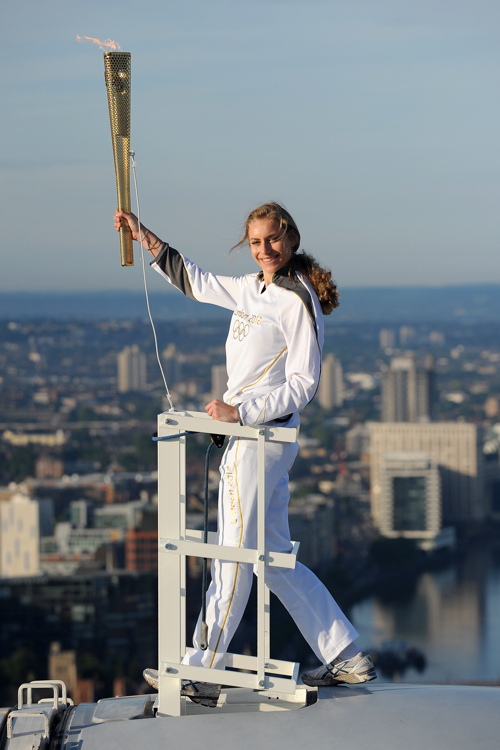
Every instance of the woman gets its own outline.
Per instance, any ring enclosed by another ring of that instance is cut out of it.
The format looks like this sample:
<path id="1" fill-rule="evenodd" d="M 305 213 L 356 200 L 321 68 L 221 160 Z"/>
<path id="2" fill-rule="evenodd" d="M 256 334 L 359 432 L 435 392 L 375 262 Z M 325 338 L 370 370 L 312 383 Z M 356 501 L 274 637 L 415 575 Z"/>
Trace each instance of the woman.
<path id="1" fill-rule="evenodd" d="M 143 227 L 131 213 L 115 212 L 115 228 L 124 221 L 133 235 L 154 257 L 153 268 L 188 297 L 233 310 L 226 346 L 228 385 L 223 400 L 213 400 L 204 408 L 212 418 L 244 425 L 275 424 L 292 427 L 299 425 L 299 413 L 316 393 L 319 381 L 324 328 L 323 317 L 338 305 L 338 292 L 330 274 L 305 252 L 299 252 L 300 234 L 292 216 L 279 204 L 269 202 L 252 211 L 246 222 L 244 235 L 236 247 L 247 243 L 260 271 L 237 278 L 208 274 Z M 320 580 L 299 562 L 294 569 L 268 567 L 265 582 L 286 607 L 323 666 L 302 676 L 304 684 L 316 686 L 366 682 L 376 677 L 371 659 L 356 646 L 357 633 Z M 256 548 L 257 441 L 231 437 L 220 466 L 218 541 L 223 545 Z M 200 620 L 193 637 L 194 651 L 185 657 L 184 664 L 224 669 L 225 653 L 243 614 L 250 592 L 253 570 L 252 565 L 213 560 L 212 581 L 207 593 L 208 649 L 200 650 Z M 291 552 L 287 510 L 289 498 L 288 473 L 298 452 L 297 444 L 269 443 L 266 448 L 266 550 Z M 200 704 L 216 706 L 221 685 L 184 681 L 182 692 Z M 157 670 L 146 669 L 144 674 L 149 683 L 157 687 Z"/>

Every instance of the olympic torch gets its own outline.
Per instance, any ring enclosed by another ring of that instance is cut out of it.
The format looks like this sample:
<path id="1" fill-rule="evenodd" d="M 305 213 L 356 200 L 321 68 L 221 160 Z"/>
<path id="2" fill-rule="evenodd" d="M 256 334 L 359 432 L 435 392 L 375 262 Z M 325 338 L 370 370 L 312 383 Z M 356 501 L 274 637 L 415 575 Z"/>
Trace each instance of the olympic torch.
<path id="1" fill-rule="evenodd" d="M 130 118 L 131 58 L 130 52 L 109 51 L 104 53 L 105 79 L 107 91 L 117 190 L 118 210 L 130 212 Z M 134 264 L 133 255 L 132 238 L 128 228 L 122 226 L 120 230 L 120 253 L 122 266 L 129 266 Z"/>

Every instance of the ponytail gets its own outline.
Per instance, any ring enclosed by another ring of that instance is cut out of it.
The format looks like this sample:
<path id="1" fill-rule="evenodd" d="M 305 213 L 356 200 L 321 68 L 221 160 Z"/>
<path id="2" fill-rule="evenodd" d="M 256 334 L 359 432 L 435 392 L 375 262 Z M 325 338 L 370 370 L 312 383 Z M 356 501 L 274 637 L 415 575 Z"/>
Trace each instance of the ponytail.
<path id="1" fill-rule="evenodd" d="M 335 282 L 330 271 L 320 266 L 313 256 L 303 251 L 296 253 L 292 256 L 289 266 L 291 276 L 298 272 L 304 275 L 310 282 L 318 298 L 323 314 L 328 316 L 340 303 L 340 295 Z"/>

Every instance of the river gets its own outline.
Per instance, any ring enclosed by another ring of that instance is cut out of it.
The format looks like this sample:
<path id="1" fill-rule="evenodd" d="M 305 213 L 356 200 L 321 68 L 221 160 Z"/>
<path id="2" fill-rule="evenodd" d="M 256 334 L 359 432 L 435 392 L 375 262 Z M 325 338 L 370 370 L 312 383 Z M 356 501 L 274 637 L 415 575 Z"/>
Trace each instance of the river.
<path id="1" fill-rule="evenodd" d="M 421 673 L 414 668 L 405 669 L 398 678 L 402 682 L 459 683 L 500 681 L 500 540 L 472 548 L 459 560 L 440 570 L 421 574 L 416 581 L 394 595 L 373 596 L 358 603 L 350 609 L 349 615 L 360 634 L 359 644 L 368 649 L 379 649 L 381 644 L 392 639 L 402 639 L 407 645 L 423 652 L 428 663 Z"/>

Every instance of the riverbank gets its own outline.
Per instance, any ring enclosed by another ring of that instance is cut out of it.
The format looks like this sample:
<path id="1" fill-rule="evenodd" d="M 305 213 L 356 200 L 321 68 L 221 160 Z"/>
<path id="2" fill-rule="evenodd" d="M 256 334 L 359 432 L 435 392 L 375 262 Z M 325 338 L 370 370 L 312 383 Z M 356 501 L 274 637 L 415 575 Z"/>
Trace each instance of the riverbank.
<path id="1" fill-rule="evenodd" d="M 356 576 L 340 585 L 334 579 L 339 570 L 332 569 L 327 576 L 328 582 L 341 606 L 348 608 L 366 597 L 394 592 L 412 584 L 422 573 L 442 570 L 463 560 L 472 549 L 500 540 L 500 522 L 490 522 L 486 524 L 458 529 L 456 548 L 441 549 L 434 551 L 422 551 L 410 559 L 398 558 L 383 566 L 370 562 L 361 570 L 356 572 Z"/>
<path id="2" fill-rule="evenodd" d="M 455 555 L 422 560 L 417 564 L 364 581 L 355 591 L 349 592 L 352 604 L 347 608 L 351 620 L 360 634 L 360 645 L 374 651 L 386 649 L 392 643 L 401 643 L 425 656 L 425 668 L 420 671 L 411 667 L 396 677 L 403 682 L 421 682 L 437 684 L 476 684 L 497 686 L 500 682 L 500 536 L 497 529 L 469 535 Z"/>

